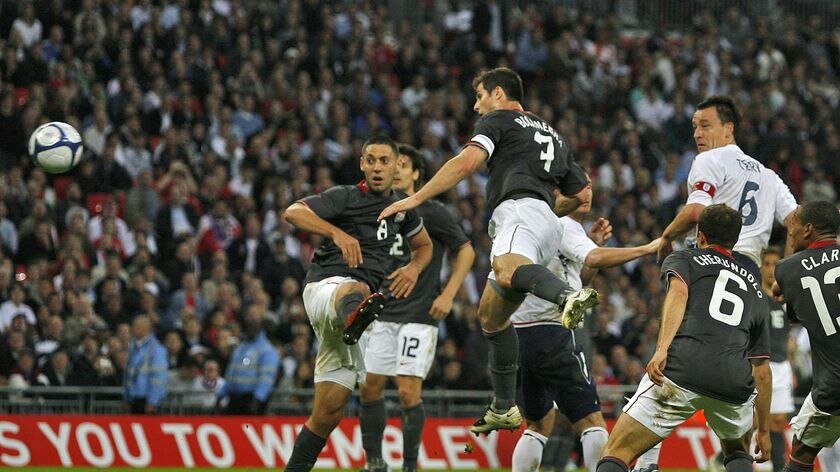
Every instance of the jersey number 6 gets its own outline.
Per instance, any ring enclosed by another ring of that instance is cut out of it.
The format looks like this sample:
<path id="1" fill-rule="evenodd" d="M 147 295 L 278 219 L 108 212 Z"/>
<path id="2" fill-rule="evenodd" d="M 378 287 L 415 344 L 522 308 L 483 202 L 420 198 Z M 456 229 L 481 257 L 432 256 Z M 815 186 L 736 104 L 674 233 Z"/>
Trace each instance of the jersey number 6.
<path id="1" fill-rule="evenodd" d="M 739 326 L 741 321 L 744 309 L 744 302 L 740 296 L 725 289 L 729 281 L 734 281 L 743 291 L 747 292 L 747 286 L 743 279 L 732 272 L 728 270 L 721 270 L 716 280 L 712 295 L 710 302 L 709 313 L 712 318 L 731 326 Z M 733 305 L 732 313 L 723 313 L 722 306 L 724 299 Z"/>

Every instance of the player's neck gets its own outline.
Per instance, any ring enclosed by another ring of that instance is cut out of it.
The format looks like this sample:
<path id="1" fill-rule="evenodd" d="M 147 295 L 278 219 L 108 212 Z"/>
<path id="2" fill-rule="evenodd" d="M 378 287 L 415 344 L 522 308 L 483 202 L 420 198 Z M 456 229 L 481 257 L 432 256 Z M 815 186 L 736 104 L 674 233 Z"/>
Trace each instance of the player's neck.
<path id="1" fill-rule="evenodd" d="M 826 236 L 819 237 L 812 242 L 807 246 L 807 249 L 816 249 L 833 245 L 837 245 L 837 240 L 835 236 L 826 235 Z"/>
<path id="2" fill-rule="evenodd" d="M 500 102 L 496 110 L 508 110 L 524 112 L 525 111 L 520 102 L 508 100 Z"/>

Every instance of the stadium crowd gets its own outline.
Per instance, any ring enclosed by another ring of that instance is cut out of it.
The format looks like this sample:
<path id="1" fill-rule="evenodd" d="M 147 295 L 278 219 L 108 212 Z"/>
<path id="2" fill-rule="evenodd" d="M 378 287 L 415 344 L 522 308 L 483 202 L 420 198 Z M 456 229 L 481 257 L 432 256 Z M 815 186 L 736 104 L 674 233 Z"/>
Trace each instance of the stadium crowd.
<path id="1" fill-rule="evenodd" d="M 213 391 L 242 338 L 245 318 L 261 319 L 282 360 L 279 388 L 312 386 L 314 338 L 301 301 L 301 283 L 318 238 L 297 231 L 280 219 L 284 209 L 297 199 L 330 187 L 359 181 L 360 144 L 373 134 L 383 133 L 420 148 L 434 171 L 468 139 L 474 123 L 472 77 L 481 69 L 506 64 L 521 73 L 527 84 L 525 106 L 547 120 L 572 143 L 577 159 L 592 175 L 596 189 L 592 217 L 608 217 L 615 231 L 611 246 L 640 245 L 658 236 L 686 198 L 685 179 L 695 152 L 690 119 L 696 103 L 714 93 L 734 96 L 745 116 L 738 141 L 746 152 L 779 172 L 799 200 L 837 200 L 840 164 L 840 30 L 822 17 L 785 14 L 754 16 L 734 6 L 695 15 L 688 27 L 639 33 L 622 25 L 617 16 L 550 2 L 424 2 L 425 11 L 410 21 L 392 17 L 386 2 L 175 0 L 94 0 L 21 2 L 0 0 L 0 306 L 0 385 L 121 385 L 129 360 L 132 317 L 147 314 L 166 350 L 171 385 Z M 655 346 L 662 293 L 656 261 L 648 257 L 602 273 L 593 281 L 604 300 L 589 321 L 593 375 L 602 384 L 636 384 Z M 474 269 L 441 327 L 438 358 L 427 386 L 456 389 L 489 389 L 485 346 L 475 308 L 489 269 L 488 213 L 480 175 L 444 196 L 478 251 Z M 85 148 L 84 160 L 71 173 L 52 177 L 31 164 L 26 147 L 28 136 L 41 122 L 66 121 L 82 132 Z M 792 351 L 797 374 L 808 383 L 807 352 L 800 346 Z"/>

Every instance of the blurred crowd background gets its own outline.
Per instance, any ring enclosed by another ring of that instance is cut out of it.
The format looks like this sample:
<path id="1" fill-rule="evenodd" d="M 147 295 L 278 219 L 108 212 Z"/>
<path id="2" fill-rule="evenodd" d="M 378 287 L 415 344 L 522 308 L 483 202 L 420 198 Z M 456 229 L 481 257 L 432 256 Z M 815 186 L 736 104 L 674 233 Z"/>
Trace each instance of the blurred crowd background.
<path id="1" fill-rule="evenodd" d="M 433 171 L 461 149 L 476 119 L 471 79 L 482 69 L 504 65 L 516 69 L 525 79 L 525 106 L 554 125 L 572 143 L 577 160 L 592 174 L 596 190 L 591 219 L 607 217 L 614 228 L 613 246 L 642 244 L 659 235 L 686 198 L 685 178 L 695 153 L 690 120 L 696 103 L 713 93 L 733 95 L 745 117 L 737 140 L 745 151 L 778 172 L 799 200 L 837 199 L 840 171 L 840 13 L 836 2 L 765 0 L 734 2 L 658 1 L 408 1 L 229 0 L 0 0 L 0 385 L 121 385 L 127 362 L 133 316 L 147 313 L 166 351 L 171 385 L 213 387 L 242 339 L 245 317 L 263 320 L 266 333 L 282 358 L 277 388 L 311 387 L 315 341 L 300 298 L 303 275 L 320 238 L 296 231 L 281 220 L 283 210 L 297 199 L 336 185 L 357 183 L 361 142 L 379 132 L 420 148 Z M 662 293 L 655 259 L 645 258 L 599 274 L 594 283 L 604 299 L 585 327 L 594 377 L 601 384 L 636 384 L 655 346 Z M 479 257 L 450 314 L 441 324 L 438 357 L 427 388 L 488 389 L 485 344 L 475 312 L 490 267 L 484 175 L 477 175 L 442 197 L 472 239 Z M 85 158 L 71 173 L 52 177 L 32 165 L 26 150 L 28 136 L 40 123 L 56 120 L 71 123 L 84 136 Z M 794 330 L 791 355 L 800 384 L 807 385 L 809 366 L 806 344 Z"/>

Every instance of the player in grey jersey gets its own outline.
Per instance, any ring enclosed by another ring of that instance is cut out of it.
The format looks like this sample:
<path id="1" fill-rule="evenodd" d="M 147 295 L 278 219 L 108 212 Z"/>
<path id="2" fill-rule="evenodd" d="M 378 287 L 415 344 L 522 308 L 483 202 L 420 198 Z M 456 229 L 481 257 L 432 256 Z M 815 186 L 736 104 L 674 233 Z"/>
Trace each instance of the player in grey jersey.
<path id="1" fill-rule="evenodd" d="M 325 240 L 315 253 L 302 295 L 306 311 L 319 342 L 314 375 L 315 389 L 312 412 L 297 438 L 286 468 L 290 472 L 308 471 L 312 469 L 328 437 L 341 420 L 346 405 L 357 383 L 364 381 L 364 347 L 357 344 L 363 332 L 384 308 L 385 300 L 381 293 L 375 292 L 387 277 L 393 297 L 400 298 L 410 295 L 422 270 L 428 265 L 432 255 L 432 243 L 420 217 L 413 211 L 397 214 L 391 218 L 378 221 L 377 216 L 384 208 L 398 198 L 392 188 L 398 153 L 397 145 L 388 137 L 373 137 L 363 145 L 360 166 L 366 179 L 355 186 L 334 186 L 321 194 L 309 196 L 289 206 L 283 217 L 300 229 L 323 236 Z M 407 239 L 413 252 L 409 262 L 388 274 L 390 251 L 398 237 Z"/>
<path id="2" fill-rule="evenodd" d="M 770 354 L 770 362 L 773 384 L 773 391 L 770 409 L 770 433 L 772 448 L 772 463 L 774 472 L 781 472 L 785 464 L 785 456 L 786 442 L 784 436 L 784 431 L 789 419 L 789 415 L 795 411 L 793 395 L 793 373 L 791 365 L 788 359 L 788 347 L 790 324 L 786 314 L 784 305 L 772 299 L 772 287 L 775 282 L 775 270 L 778 262 L 782 255 L 782 251 L 775 247 L 768 247 L 762 254 L 760 271 L 762 282 L 762 290 L 767 296 L 771 345 Z"/>
<path id="3" fill-rule="evenodd" d="M 393 378 L 398 389 L 402 416 L 403 450 L 403 472 L 416 471 L 420 443 L 425 419 L 425 413 L 421 397 L 422 384 L 430 369 L 436 352 L 438 324 L 451 310 L 454 297 L 468 274 L 475 257 L 475 252 L 470 241 L 454 217 L 442 203 L 430 199 L 415 209 L 423 219 L 424 225 L 433 241 L 432 261 L 420 275 L 414 291 L 410 297 L 388 301 L 383 312 L 367 333 L 367 344 L 365 355 L 367 378 L 360 388 L 360 424 L 366 457 L 366 470 L 374 472 L 388 469 L 382 454 L 382 444 L 387 415 L 383 393 L 388 377 Z M 401 144 L 393 188 L 411 196 L 424 177 L 426 165 L 421 153 L 411 146 Z M 391 257 L 397 265 L 404 265 L 411 257 L 411 249 L 398 237 L 391 249 Z M 445 287 L 441 290 L 441 273 L 443 257 L 447 248 L 453 256 L 451 274 Z"/>
<path id="4" fill-rule="evenodd" d="M 666 295 L 662 310 L 662 322 L 655 352 L 635 394 L 624 408 L 605 448 L 596 472 L 626 472 L 629 464 L 643 452 L 658 443 L 698 410 L 704 410 L 708 424 L 720 439 L 727 472 L 751 472 L 754 458 L 748 452 L 752 431 L 754 410 L 758 429 L 756 438 L 759 463 L 769 459 L 770 450 L 769 425 L 769 408 L 771 392 L 771 374 L 769 366 L 769 335 L 766 312 L 757 308 L 764 298 L 756 275 L 733 257 L 732 250 L 741 229 L 741 216 L 723 203 L 704 208 L 698 223 L 698 248 L 682 250 L 669 255 L 662 266 L 662 279 L 666 286 Z"/>
<path id="5" fill-rule="evenodd" d="M 790 318 L 802 323 L 810 338 L 813 364 L 813 383 L 811 391 L 798 413 L 791 422 L 794 436 L 790 460 L 784 469 L 788 472 L 809 472 L 813 470 L 815 458 L 822 448 L 832 447 L 840 437 L 840 323 L 837 315 L 840 311 L 840 300 L 837 281 L 840 277 L 840 246 L 836 243 L 840 228 L 840 214 L 834 204 L 823 201 L 803 203 L 794 213 L 788 235 L 797 253 L 780 261 L 776 268 L 776 282 L 773 287 L 773 293 L 786 303 Z"/>
<path id="6" fill-rule="evenodd" d="M 544 120 L 526 111 L 521 104 L 524 95 L 521 78 L 511 69 L 498 68 L 479 74 L 473 81 L 476 97 L 474 109 L 481 115 L 471 139 L 458 155 L 446 162 L 435 176 L 415 194 L 392 205 L 382 212 L 381 218 L 414 208 L 423 202 L 455 186 L 462 180 L 475 173 L 486 163 L 488 167 L 487 200 L 493 211 L 487 230 L 492 239 L 491 258 L 492 270 L 478 307 L 481 328 L 488 342 L 489 364 L 494 394 L 491 404 L 470 429 L 474 434 L 489 433 L 498 429 L 517 429 L 523 420 L 515 402 L 518 359 L 518 338 L 509 318 L 529 292 L 558 306 L 554 317 L 567 327 L 577 327 L 587 309 L 598 303 L 598 293 L 589 287 L 576 292 L 544 266 L 554 257 L 557 241 L 555 230 L 556 214 L 562 217 L 581 205 L 579 195 L 586 185 L 584 171 L 572 158 L 570 145 Z"/>

